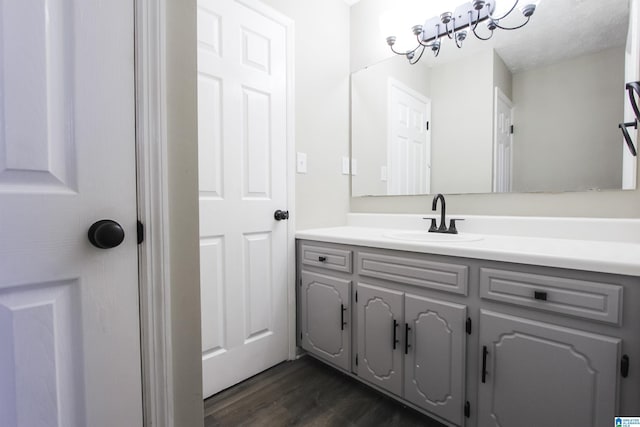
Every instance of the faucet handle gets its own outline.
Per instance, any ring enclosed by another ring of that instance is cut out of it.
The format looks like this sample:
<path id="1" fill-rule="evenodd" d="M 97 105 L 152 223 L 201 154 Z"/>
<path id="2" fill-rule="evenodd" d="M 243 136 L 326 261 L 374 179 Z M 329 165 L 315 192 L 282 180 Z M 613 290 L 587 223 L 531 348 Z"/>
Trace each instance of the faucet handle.
<path id="1" fill-rule="evenodd" d="M 458 232 L 456 228 L 456 221 L 464 221 L 464 219 L 460 218 L 451 218 L 450 221 L 449 228 L 447 232 L 451 234 L 458 234 Z"/>
<path id="2" fill-rule="evenodd" d="M 427 231 L 432 232 L 437 232 L 438 230 L 436 220 L 437 222 L 436 218 L 426 217 L 422 218 L 425 219 L 429 219 L 431 220 L 431 224 L 429 230 Z"/>

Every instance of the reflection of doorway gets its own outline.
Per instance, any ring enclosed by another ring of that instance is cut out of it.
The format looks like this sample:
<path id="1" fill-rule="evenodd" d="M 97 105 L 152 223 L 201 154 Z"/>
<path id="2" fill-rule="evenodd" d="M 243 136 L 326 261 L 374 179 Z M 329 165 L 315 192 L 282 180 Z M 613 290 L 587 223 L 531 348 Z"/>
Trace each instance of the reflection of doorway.
<path id="1" fill-rule="evenodd" d="M 431 155 L 429 124 L 430 118 L 430 99 L 396 80 L 388 78 L 387 163 L 388 172 L 387 179 L 387 194 L 391 195 L 410 194 L 426 194 L 430 192 L 430 153 Z"/>
<path id="2" fill-rule="evenodd" d="M 497 87 L 495 89 L 494 134 L 494 157 L 493 192 L 509 192 L 512 190 L 513 174 L 513 134 L 512 130 L 513 118 L 513 109 L 511 100 Z"/>

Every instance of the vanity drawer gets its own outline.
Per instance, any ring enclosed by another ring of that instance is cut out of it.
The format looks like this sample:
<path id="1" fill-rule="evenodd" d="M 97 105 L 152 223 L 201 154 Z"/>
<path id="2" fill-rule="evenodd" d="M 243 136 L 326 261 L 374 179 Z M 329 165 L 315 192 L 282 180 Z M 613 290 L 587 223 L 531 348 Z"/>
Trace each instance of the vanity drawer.
<path id="1" fill-rule="evenodd" d="M 302 260 L 302 264 L 348 273 L 352 273 L 352 252 L 349 250 L 345 250 L 305 244 L 302 244 L 301 248 Z"/>
<path id="2" fill-rule="evenodd" d="M 622 287 L 617 285 L 534 274 L 496 269 L 480 268 L 480 294 L 481 298 L 504 302 L 581 318 L 591 319 L 613 324 L 620 325 L 621 321 Z"/>
<path id="3" fill-rule="evenodd" d="M 467 295 L 468 289 L 468 266 L 438 262 L 380 254 L 361 252 L 357 252 L 357 274 L 366 276 L 433 289 L 445 291 L 463 295 Z"/>

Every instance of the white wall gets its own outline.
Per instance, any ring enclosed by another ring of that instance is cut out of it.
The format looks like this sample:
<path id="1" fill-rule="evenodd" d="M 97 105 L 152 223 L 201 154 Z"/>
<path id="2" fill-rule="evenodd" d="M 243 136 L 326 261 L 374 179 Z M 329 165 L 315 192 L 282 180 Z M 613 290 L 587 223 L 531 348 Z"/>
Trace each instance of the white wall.
<path id="1" fill-rule="evenodd" d="M 357 175 L 353 176 L 352 190 L 354 195 L 378 195 L 387 193 L 387 182 L 381 180 L 381 167 L 388 164 L 387 156 L 388 152 L 387 142 L 388 138 L 388 78 L 391 77 L 430 99 L 431 84 L 430 69 L 423 65 L 408 66 L 406 58 L 399 56 L 373 65 L 365 70 L 360 70 L 352 75 L 352 88 L 351 95 L 352 111 L 351 122 L 352 140 L 367 141 L 352 147 L 352 157 L 357 160 Z"/>
<path id="2" fill-rule="evenodd" d="M 550 216 L 609 217 L 640 217 L 640 190 L 620 191 L 613 191 L 560 193 L 500 194 L 447 195 L 447 205 L 448 211 L 455 214 L 519 215 Z M 376 28 L 379 14 L 382 10 L 392 7 L 395 2 L 391 0 L 362 0 L 351 8 L 351 71 L 356 70 L 391 56 L 383 37 Z M 350 210 L 356 212 L 423 213 L 430 209 L 432 196 L 396 196 L 392 197 L 360 197 L 351 199 Z"/>
<path id="3" fill-rule="evenodd" d="M 431 93 L 432 97 L 432 188 L 436 192 L 453 194 L 471 192 L 490 192 L 492 187 L 492 161 L 493 153 L 492 144 L 493 50 L 488 50 L 470 56 L 461 60 L 432 67 Z M 451 95 L 464 93 L 464 97 Z"/>
<path id="4" fill-rule="evenodd" d="M 300 229 L 344 224 L 349 207 L 350 183 L 349 176 L 341 174 L 342 156 L 349 156 L 349 7 L 341 0 L 306 1 L 294 0 L 264 0 L 265 3 L 294 20 L 295 26 L 295 121 L 296 151 L 307 153 L 308 173 L 296 175 L 296 227 Z"/>
<path id="5" fill-rule="evenodd" d="M 513 102 L 515 107 L 514 160 L 514 172 L 513 181 L 514 191 L 555 191 L 558 182 L 562 182 L 565 190 L 611 189 L 622 188 L 622 179 L 620 169 L 623 146 L 618 126 L 624 115 L 621 90 L 624 86 L 624 47 L 606 50 L 519 73 L 513 75 Z"/>
<path id="6" fill-rule="evenodd" d="M 165 68 L 167 83 L 167 124 L 170 247 L 171 313 L 174 414 L 175 426 L 203 426 L 200 312 L 198 208 L 197 110 L 196 49 L 196 0 L 166 0 L 167 47 Z"/>
<path id="7" fill-rule="evenodd" d="M 511 100 L 513 95 L 512 94 L 513 79 L 512 74 L 505 64 L 501 57 L 494 51 L 493 74 L 493 78 L 494 86 L 496 86 Z"/>

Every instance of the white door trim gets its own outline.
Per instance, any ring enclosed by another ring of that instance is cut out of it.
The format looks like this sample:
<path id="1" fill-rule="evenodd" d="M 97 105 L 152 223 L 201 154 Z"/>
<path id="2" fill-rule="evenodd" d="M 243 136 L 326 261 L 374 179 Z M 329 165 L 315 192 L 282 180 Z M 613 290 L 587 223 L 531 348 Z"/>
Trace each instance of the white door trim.
<path id="1" fill-rule="evenodd" d="M 165 0 L 135 0 L 136 102 L 136 142 L 138 177 L 138 205 L 139 217 L 145 226 L 145 241 L 140 247 L 140 302 L 144 421 L 146 426 L 173 426 L 173 392 L 171 306 L 168 202 L 167 155 L 165 54 L 166 50 Z M 295 276 L 295 190 L 294 39 L 294 25 L 293 21 L 257 0 L 236 0 L 268 16 L 285 26 L 288 52 L 287 59 L 287 164 L 288 208 L 291 214 L 287 226 L 288 237 L 287 262 L 289 359 L 296 359 Z M 200 348 L 192 350 L 200 353 Z"/>
<path id="2" fill-rule="evenodd" d="M 143 379 L 143 406 L 144 424 L 148 426 L 173 426 L 173 390 L 170 275 L 169 266 L 169 240 L 167 160 L 166 99 L 165 53 L 166 49 L 165 0 L 135 0 L 136 135 L 138 207 L 138 215 L 145 228 L 145 240 L 139 247 L 139 281 L 142 367 Z"/>

